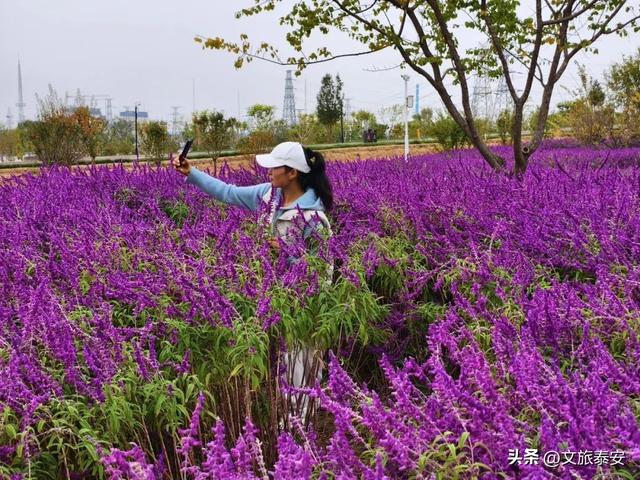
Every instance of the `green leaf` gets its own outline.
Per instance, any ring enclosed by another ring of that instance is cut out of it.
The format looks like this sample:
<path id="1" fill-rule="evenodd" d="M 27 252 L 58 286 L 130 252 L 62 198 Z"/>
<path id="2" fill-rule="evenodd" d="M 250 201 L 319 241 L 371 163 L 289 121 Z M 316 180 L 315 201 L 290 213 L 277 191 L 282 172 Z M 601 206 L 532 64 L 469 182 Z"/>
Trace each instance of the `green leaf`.
<path id="1" fill-rule="evenodd" d="M 13 440 L 17 435 L 16 427 L 12 424 L 8 424 L 5 426 L 5 430 L 10 440 Z"/>
<path id="2" fill-rule="evenodd" d="M 154 413 L 156 417 L 157 416 L 158 416 L 161 410 L 163 405 L 167 398 L 165 395 L 159 395 L 155 403 Z"/>

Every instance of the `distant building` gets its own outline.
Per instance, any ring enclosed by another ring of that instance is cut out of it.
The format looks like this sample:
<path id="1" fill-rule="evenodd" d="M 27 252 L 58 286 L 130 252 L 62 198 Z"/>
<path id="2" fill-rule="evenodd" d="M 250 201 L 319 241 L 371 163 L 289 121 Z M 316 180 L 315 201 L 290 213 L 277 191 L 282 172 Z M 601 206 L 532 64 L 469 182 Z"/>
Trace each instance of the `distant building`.
<path id="1" fill-rule="evenodd" d="M 126 110 L 119 113 L 120 118 L 133 121 L 135 118 L 135 111 L 133 110 Z M 138 120 L 148 120 L 149 116 L 148 117 L 148 112 L 139 110 L 137 113 Z"/>

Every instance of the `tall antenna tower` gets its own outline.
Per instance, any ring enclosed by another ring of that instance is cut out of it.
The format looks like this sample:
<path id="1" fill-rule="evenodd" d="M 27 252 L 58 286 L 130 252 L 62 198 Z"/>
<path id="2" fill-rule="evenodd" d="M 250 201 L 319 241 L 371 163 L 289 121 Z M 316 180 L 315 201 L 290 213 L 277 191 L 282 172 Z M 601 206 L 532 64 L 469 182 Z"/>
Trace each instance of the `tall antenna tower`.
<path id="1" fill-rule="evenodd" d="M 7 127 L 8 129 L 12 129 L 13 127 L 13 117 L 10 106 L 8 109 L 8 111 L 6 116 L 7 122 Z"/>
<path id="2" fill-rule="evenodd" d="M 24 112 L 24 108 L 26 105 L 23 98 L 23 87 L 22 82 L 21 65 L 19 59 L 18 62 L 18 102 L 16 105 L 18 108 L 18 123 L 24 122 L 25 118 Z"/>
<path id="3" fill-rule="evenodd" d="M 499 114 L 509 106 L 509 92 L 505 82 L 504 77 L 500 77 L 496 83 L 487 77 L 476 77 L 472 98 L 472 109 L 474 117 L 486 119 L 491 122 L 495 122 Z"/>
<path id="4" fill-rule="evenodd" d="M 502 112 L 508 108 L 509 104 L 509 91 L 506 85 L 505 79 L 501 76 L 498 81 L 496 86 L 493 105 L 493 116 L 492 121 L 495 121 L 500 114 Z"/>
<path id="5" fill-rule="evenodd" d="M 173 136 L 177 136 L 179 132 L 180 123 L 180 116 L 178 110 L 181 107 L 177 106 L 172 106 L 172 112 L 171 116 L 172 120 L 171 127 L 171 133 Z"/>
<path id="6" fill-rule="evenodd" d="M 105 111 L 107 121 L 109 121 L 109 122 L 113 119 L 112 104 L 112 99 L 110 98 L 106 98 L 105 103 L 106 101 L 106 113 Z"/>
<path id="7" fill-rule="evenodd" d="M 286 125 L 292 126 L 296 124 L 295 96 L 294 91 L 293 82 L 291 74 L 292 73 L 291 69 L 286 71 L 285 87 L 285 91 L 283 113 L 283 120 L 288 124 Z"/>
<path id="8" fill-rule="evenodd" d="M 472 111 L 475 118 L 483 118 L 492 121 L 493 109 L 492 95 L 493 96 L 492 83 L 490 78 L 486 76 L 476 76 L 474 83 L 472 98 Z"/>
<path id="9" fill-rule="evenodd" d="M 500 76 L 497 80 L 493 80 L 487 75 L 479 75 L 475 77 L 472 99 L 472 110 L 475 118 L 486 118 L 491 123 L 495 122 L 499 114 L 504 110 L 509 107 L 510 98 L 509 91 L 505 82 L 504 76 Z M 489 45 L 485 44 L 480 48 L 487 49 Z M 518 72 L 509 72 L 513 74 Z"/>
<path id="10" fill-rule="evenodd" d="M 346 128 L 347 132 L 346 137 L 350 142 L 351 140 L 351 124 L 350 120 L 351 116 L 351 100 L 350 98 L 346 98 L 344 99 L 345 105 L 345 112 Z"/>

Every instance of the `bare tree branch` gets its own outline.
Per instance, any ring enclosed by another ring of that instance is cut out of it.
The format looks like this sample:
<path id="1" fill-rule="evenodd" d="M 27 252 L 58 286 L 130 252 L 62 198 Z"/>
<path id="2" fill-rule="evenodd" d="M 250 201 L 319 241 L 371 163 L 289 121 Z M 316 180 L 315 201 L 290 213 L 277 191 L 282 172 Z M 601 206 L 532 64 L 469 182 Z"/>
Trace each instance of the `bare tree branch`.
<path id="1" fill-rule="evenodd" d="M 502 66 L 504 77 L 511 96 L 515 103 L 518 101 L 518 97 L 516 89 L 511 77 L 509 69 L 509 65 L 504 54 L 502 46 L 489 15 L 485 15 L 485 22 L 488 31 L 488 35 L 490 39 Z M 487 7 L 487 0 L 481 0 L 481 9 L 486 11 Z"/>
<path id="2" fill-rule="evenodd" d="M 619 24 L 615 29 L 607 29 L 608 26 L 626 3 L 626 1 L 620 3 L 611 13 L 604 22 L 602 22 L 601 26 L 592 36 L 588 41 L 588 45 L 595 43 L 595 41 L 603 35 L 615 33 L 623 29 L 630 24 L 634 23 L 640 19 L 640 15 L 636 15 L 623 24 Z M 582 45 L 578 45 L 572 49 L 572 50 L 565 54 L 563 63 L 558 71 L 558 77 L 562 75 L 568 66 L 571 59 L 580 51 L 584 48 Z"/>
<path id="3" fill-rule="evenodd" d="M 419 45 L 422 50 L 423 54 L 428 58 L 435 58 L 428 45 L 426 42 L 426 36 L 421 24 L 414 10 L 413 9 L 408 12 L 408 15 L 418 36 L 419 40 Z M 440 68 L 436 63 L 431 62 L 431 66 L 434 73 L 434 80 L 438 82 L 442 82 L 445 75 L 441 75 Z"/>
<path id="4" fill-rule="evenodd" d="M 340 54 L 325 58 L 316 60 L 307 60 L 307 56 L 304 56 L 305 60 L 304 63 L 308 65 L 324 63 L 334 60 L 342 58 L 355 57 L 362 56 L 379 52 L 390 47 L 392 45 L 387 45 L 376 49 L 365 51 Z M 243 53 L 243 56 L 261 60 L 270 63 L 283 66 L 292 65 L 298 65 L 298 62 L 283 61 L 279 59 L 277 60 L 254 54 L 248 53 Z"/>
<path id="5" fill-rule="evenodd" d="M 538 65 L 538 59 L 542 42 L 542 39 L 544 27 L 542 17 L 542 9 L 541 0 L 536 0 L 536 34 L 534 42 L 534 49 L 531 56 L 531 63 L 528 74 L 523 93 L 517 101 L 522 107 L 527 100 L 530 93 L 535 74 L 535 66 Z"/>
<path id="6" fill-rule="evenodd" d="M 526 68 L 528 68 L 531 66 L 526 63 L 517 55 L 510 50 L 506 48 L 503 50 L 512 57 L 516 61 Z M 535 63 L 535 67 L 537 71 L 537 75 L 534 74 L 535 79 L 539 81 L 543 86 L 545 85 L 543 73 L 539 63 Z"/>
<path id="7" fill-rule="evenodd" d="M 561 6 L 559 9 L 555 9 L 550 3 L 549 0 L 545 0 L 545 3 L 553 15 L 557 15 L 558 12 L 561 11 Z"/>
<path id="8" fill-rule="evenodd" d="M 426 0 L 433 12 L 443 37 L 447 46 L 457 74 L 460 85 L 462 96 L 462 101 L 463 107 L 467 120 L 474 119 L 469 100 L 469 90 L 467 82 L 465 69 L 453 40 L 453 36 L 450 31 L 440 8 L 438 0 Z M 478 133 L 472 121 L 468 121 L 469 127 L 472 133 L 471 137 L 477 137 Z"/>
<path id="9" fill-rule="evenodd" d="M 353 12 L 359 15 L 360 15 L 366 12 L 371 9 L 377 4 L 379 0 L 375 0 L 367 7 L 366 7 L 359 11 L 355 12 Z"/>
<path id="10" fill-rule="evenodd" d="M 564 16 L 560 18 L 555 18 L 552 20 L 548 20 L 543 22 L 543 26 L 549 26 L 559 24 L 564 22 L 573 20 L 578 17 L 585 13 L 599 3 L 602 0 L 592 0 L 592 1 L 582 8 L 582 9 L 567 16 Z M 556 14 L 558 12 L 553 12 Z"/>

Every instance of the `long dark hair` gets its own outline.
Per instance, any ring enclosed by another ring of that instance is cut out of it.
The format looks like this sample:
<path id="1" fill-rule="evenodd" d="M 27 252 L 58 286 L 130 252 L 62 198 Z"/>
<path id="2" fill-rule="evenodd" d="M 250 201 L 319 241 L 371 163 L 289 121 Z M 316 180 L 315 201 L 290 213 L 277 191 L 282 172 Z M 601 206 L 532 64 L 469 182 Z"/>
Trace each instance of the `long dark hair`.
<path id="1" fill-rule="evenodd" d="M 326 210 L 329 211 L 333 208 L 333 194 L 331 185 L 329 179 L 326 174 L 326 163 L 324 158 L 320 152 L 315 151 L 303 146 L 303 149 L 307 163 L 311 170 L 307 173 L 298 171 L 298 176 L 302 189 L 313 188 L 318 197 L 321 199 Z M 287 172 L 293 169 L 290 167 L 286 166 Z"/>

